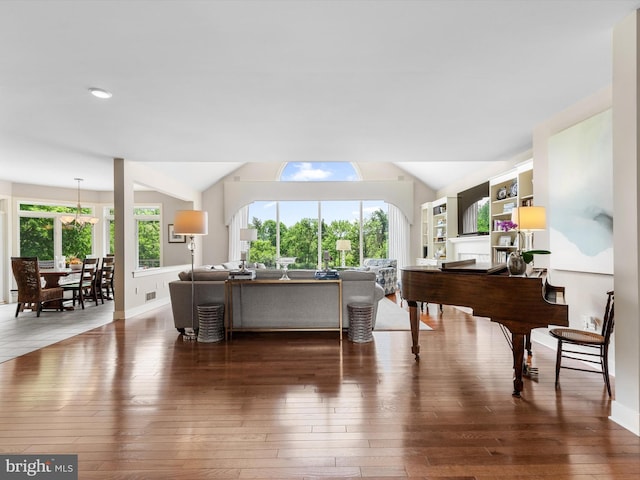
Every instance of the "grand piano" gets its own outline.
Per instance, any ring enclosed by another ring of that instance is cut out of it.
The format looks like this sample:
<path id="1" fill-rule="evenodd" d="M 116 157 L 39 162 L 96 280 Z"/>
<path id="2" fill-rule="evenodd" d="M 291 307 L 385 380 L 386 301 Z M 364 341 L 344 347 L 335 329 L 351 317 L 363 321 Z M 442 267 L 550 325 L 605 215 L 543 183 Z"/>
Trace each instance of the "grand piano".
<path id="1" fill-rule="evenodd" d="M 533 276 L 525 277 L 508 276 L 505 264 L 492 265 L 478 264 L 471 260 L 446 262 L 438 266 L 409 266 L 401 269 L 401 296 L 409 305 L 412 340 L 412 352 L 418 361 L 420 352 L 419 337 L 419 317 L 418 302 L 463 306 L 472 308 L 475 316 L 487 317 L 507 328 L 511 334 L 514 368 L 513 395 L 519 397 L 523 387 L 523 370 L 525 343 L 530 350 L 530 334 L 532 329 L 551 325 L 568 326 L 568 307 L 564 302 L 564 287 L 555 287 L 548 283 L 546 270 L 537 270 Z"/>

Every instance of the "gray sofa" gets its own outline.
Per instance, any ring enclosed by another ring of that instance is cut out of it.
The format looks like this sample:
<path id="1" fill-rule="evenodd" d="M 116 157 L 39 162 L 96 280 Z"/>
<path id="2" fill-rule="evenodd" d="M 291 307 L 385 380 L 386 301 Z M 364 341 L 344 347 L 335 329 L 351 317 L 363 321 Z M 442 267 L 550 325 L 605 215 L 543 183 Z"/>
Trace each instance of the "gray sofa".
<path id="1" fill-rule="evenodd" d="M 338 321 L 337 285 L 332 282 L 299 283 L 283 281 L 272 284 L 234 284 L 232 294 L 233 330 L 306 329 L 337 329 Z M 180 272 L 179 279 L 169 283 L 171 303 L 175 327 L 180 331 L 192 326 L 191 311 L 193 307 L 194 328 L 198 325 L 197 305 L 217 303 L 225 304 L 225 282 L 228 277 L 228 271 L 199 268 L 194 271 L 194 298 L 192 304 L 191 291 L 191 271 Z M 347 304 L 352 303 L 370 303 L 374 305 L 373 322 L 374 328 L 378 302 L 384 295 L 384 291 L 378 283 L 374 272 L 354 271 L 344 271 L 339 273 L 342 280 L 342 304 L 343 328 L 348 328 L 349 322 Z M 256 279 L 280 279 L 282 270 L 256 269 Z M 289 276 L 292 280 L 299 279 L 314 279 L 314 270 L 289 270 Z"/>

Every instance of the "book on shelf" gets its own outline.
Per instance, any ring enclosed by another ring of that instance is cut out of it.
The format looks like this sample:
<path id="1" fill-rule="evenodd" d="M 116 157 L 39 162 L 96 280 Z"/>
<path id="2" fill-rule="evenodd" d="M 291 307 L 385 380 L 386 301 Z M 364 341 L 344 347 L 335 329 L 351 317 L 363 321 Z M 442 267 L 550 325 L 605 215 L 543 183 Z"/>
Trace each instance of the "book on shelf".
<path id="1" fill-rule="evenodd" d="M 493 258 L 493 262 L 496 263 L 506 263 L 510 252 L 509 250 L 500 250 L 496 249 L 494 252 Z"/>
<path id="2" fill-rule="evenodd" d="M 509 203 L 505 203 L 503 206 L 503 213 L 508 213 L 512 212 L 516 205 L 515 202 L 511 202 Z"/>

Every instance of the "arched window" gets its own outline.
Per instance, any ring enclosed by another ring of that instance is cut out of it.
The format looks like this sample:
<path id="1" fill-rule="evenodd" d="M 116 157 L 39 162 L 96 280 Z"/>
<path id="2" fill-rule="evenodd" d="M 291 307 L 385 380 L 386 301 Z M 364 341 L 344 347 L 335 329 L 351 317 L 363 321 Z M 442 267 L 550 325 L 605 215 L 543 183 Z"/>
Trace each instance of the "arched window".
<path id="1" fill-rule="evenodd" d="M 253 203 L 249 206 L 248 225 L 258 230 L 258 240 L 251 243 L 248 258 L 251 263 L 262 263 L 269 267 L 276 267 L 278 257 L 296 257 L 294 268 L 323 269 L 326 265 L 324 251 L 331 257 L 328 267 L 360 266 L 364 258 L 386 258 L 388 250 L 388 206 L 385 201 L 360 200 L 332 201 L 310 199 L 303 201 L 262 201 Z M 294 181 L 298 182 L 313 181 L 359 181 L 361 177 L 352 164 L 347 162 L 328 162 L 322 163 L 292 162 L 284 165 L 280 175 L 280 181 Z M 338 239 L 348 241 L 349 250 L 337 251 Z"/>
<path id="2" fill-rule="evenodd" d="M 284 165 L 280 175 L 280 181 L 356 181 L 361 180 L 361 176 L 350 162 L 289 162 Z"/>

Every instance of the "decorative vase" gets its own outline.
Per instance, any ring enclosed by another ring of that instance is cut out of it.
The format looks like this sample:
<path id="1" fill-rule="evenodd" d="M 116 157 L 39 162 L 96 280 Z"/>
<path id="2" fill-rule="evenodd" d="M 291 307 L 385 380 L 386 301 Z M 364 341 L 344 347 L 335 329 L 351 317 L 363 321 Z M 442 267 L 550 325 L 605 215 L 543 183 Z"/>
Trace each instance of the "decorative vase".
<path id="1" fill-rule="evenodd" d="M 522 255 L 520 252 L 511 252 L 508 257 L 507 263 L 507 267 L 510 276 L 522 276 L 526 271 L 527 264 L 526 264 Z"/>

